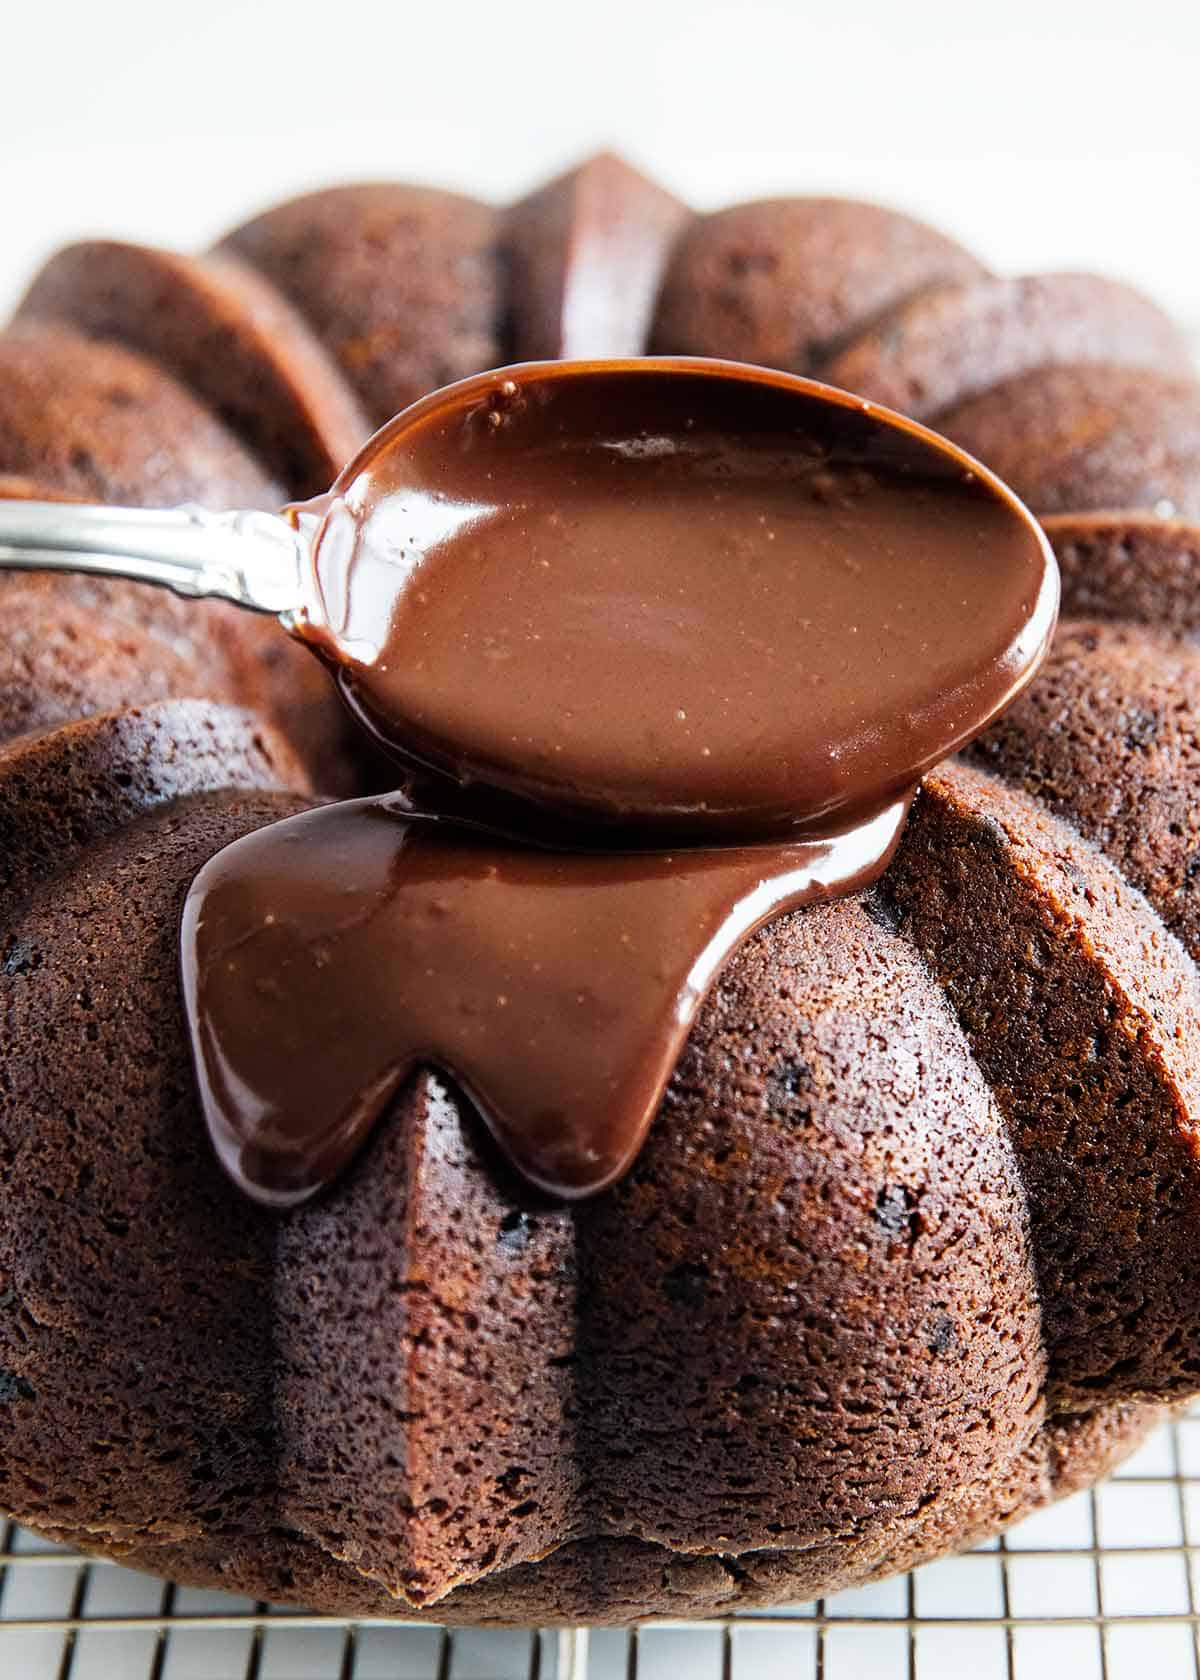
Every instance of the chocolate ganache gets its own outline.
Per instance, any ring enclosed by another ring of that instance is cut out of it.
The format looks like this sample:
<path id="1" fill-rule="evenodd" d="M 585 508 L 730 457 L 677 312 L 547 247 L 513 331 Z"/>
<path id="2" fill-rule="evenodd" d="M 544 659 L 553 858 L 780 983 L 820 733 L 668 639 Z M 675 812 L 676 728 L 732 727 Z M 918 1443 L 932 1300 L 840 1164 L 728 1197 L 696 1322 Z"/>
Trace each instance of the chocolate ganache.
<path id="1" fill-rule="evenodd" d="M 569 1198 L 598 1192 L 635 1158 L 695 1013 L 725 958 L 757 926 L 788 909 L 864 886 L 887 867 L 920 775 L 996 717 L 1032 676 L 1053 631 L 1059 581 L 1045 538 L 1014 496 L 975 462 L 922 428 L 808 381 L 731 364 L 652 361 L 533 364 L 466 381 L 419 403 L 375 436 L 322 501 L 294 514 L 315 531 L 312 598 L 295 628 L 332 666 L 349 707 L 409 768 L 419 804 L 401 794 L 318 808 L 243 837 L 203 867 L 184 905 L 183 989 L 206 1120 L 225 1168 L 257 1200 L 284 1206 L 314 1194 L 346 1164 L 415 1066 L 430 1062 L 458 1081 L 511 1163 L 538 1187 Z"/>
<path id="2" fill-rule="evenodd" d="M 720 362 L 650 358 L 623 362 L 533 364 L 462 382 L 416 405 L 381 431 L 333 486 L 315 542 L 312 600 L 296 631 L 329 659 L 350 709 L 412 769 L 442 781 L 427 797 L 445 810 L 449 784 L 485 787 L 483 818 L 495 822 L 498 791 L 521 805 L 514 824 L 523 835 L 567 823 L 584 842 L 743 842 L 838 826 L 849 812 L 878 808 L 1002 711 L 1027 678 L 1054 621 L 1058 584 L 1043 538 L 1009 493 L 953 447 L 860 401 L 797 378 Z"/>

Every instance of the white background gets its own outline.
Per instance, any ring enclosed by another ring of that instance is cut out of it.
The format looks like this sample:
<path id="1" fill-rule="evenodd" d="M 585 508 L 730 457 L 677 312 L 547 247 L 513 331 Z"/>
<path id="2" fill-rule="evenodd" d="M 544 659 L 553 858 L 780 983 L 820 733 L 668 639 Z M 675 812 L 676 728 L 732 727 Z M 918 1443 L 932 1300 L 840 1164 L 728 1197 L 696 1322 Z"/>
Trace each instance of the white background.
<path id="1" fill-rule="evenodd" d="M 5 235 L 0 242 L 0 309 L 7 308 L 45 250 L 83 232 L 198 245 L 276 196 L 354 176 L 409 178 L 511 196 L 599 145 L 615 145 L 701 206 L 777 191 L 845 191 L 888 200 L 943 222 L 1000 268 L 1099 267 L 1143 283 L 1188 318 L 1200 322 L 1200 0 L 911 0 L 828 0 L 822 5 L 543 0 L 424 0 L 421 5 L 301 0 L 86 0 L 1 0 L 0 168 Z"/>

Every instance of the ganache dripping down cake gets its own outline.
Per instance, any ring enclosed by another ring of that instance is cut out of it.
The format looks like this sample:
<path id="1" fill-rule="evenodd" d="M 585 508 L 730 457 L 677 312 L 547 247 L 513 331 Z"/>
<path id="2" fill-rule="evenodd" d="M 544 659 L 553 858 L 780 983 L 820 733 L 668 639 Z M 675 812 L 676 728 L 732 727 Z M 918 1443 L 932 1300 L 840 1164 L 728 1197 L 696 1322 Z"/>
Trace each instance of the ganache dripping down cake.
<path id="1" fill-rule="evenodd" d="M 602 1193 L 570 1204 L 536 1190 L 506 1162 L 453 1082 L 432 1069 L 410 1076 L 342 1177 L 286 1213 L 255 1206 L 228 1179 L 205 1132 L 180 993 L 178 924 L 192 882 L 242 837 L 379 787 L 382 771 L 315 663 L 267 623 L 123 582 L 0 575 L 0 1001 L 0 1507 L 45 1533 L 179 1579 L 342 1612 L 521 1623 L 711 1614 L 827 1593 L 971 1542 L 1104 1472 L 1172 1405 L 1200 1391 L 1200 1223 L 1196 718 L 1200 399 L 1183 334 L 1137 292 L 1091 275 L 997 278 L 947 237 L 895 212 L 834 199 L 778 199 L 699 216 L 615 159 L 602 157 L 503 211 L 432 189 L 384 184 L 328 190 L 266 212 L 199 258 L 96 242 L 52 257 L 0 339 L 0 493 L 15 498 L 268 507 L 320 493 L 371 430 L 427 391 L 490 367 L 548 356 L 712 355 L 818 378 L 928 423 L 1001 476 L 1042 521 L 1062 568 L 1063 617 L 1043 669 L 1002 719 L 923 783 L 892 864 L 874 886 L 770 920 L 715 978 L 633 1165 Z"/>

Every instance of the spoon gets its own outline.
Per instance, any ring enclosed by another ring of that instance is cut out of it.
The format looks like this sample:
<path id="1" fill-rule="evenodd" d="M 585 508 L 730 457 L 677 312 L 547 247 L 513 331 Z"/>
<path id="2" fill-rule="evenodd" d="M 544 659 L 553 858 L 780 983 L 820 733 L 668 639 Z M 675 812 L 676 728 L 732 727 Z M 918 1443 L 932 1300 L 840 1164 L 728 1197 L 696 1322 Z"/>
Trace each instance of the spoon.
<path id="1" fill-rule="evenodd" d="M 544 837 L 631 844 L 746 842 L 835 830 L 888 803 L 997 716 L 1030 680 L 1048 644 L 1058 607 L 1058 571 L 1040 526 L 989 471 L 928 429 L 835 389 L 767 370 L 697 358 L 531 363 L 466 379 L 416 403 L 370 439 L 324 497 L 271 514 L 0 503 L 0 565 L 119 575 L 273 614 L 329 666 L 342 697 L 365 728 L 424 783 L 433 808 Z"/>

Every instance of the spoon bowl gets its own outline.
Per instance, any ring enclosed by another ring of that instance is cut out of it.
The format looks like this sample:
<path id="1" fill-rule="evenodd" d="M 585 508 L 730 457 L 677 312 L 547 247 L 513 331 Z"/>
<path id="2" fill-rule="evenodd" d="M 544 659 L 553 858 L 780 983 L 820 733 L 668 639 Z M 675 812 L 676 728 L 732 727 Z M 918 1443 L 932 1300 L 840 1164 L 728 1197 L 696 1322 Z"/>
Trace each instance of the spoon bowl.
<path id="1" fill-rule="evenodd" d="M 427 807 L 554 843 L 642 846 L 741 843 L 832 831 L 888 804 L 1002 711 L 1030 679 L 1051 637 L 1058 604 L 1057 568 L 1041 528 L 1013 494 L 982 466 L 930 430 L 852 396 L 795 376 L 702 358 L 532 363 L 467 379 L 419 401 L 373 436 L 324 497 L 273 515 L 0 504 L 0 565 L 60 566 L 127 575 L 269 611 L 324 660 L 353 715 L 403 765 Z"/>
<path id="2" fill-rule="evenodd" d="M 976 462 L 930 431 L 848 395 L 793 376 L 708 359 L 527 363 L 462 382 L 414 405 L 373 438 L 322 501 L 293 515 L 311 535 L 307 601 L 292 628 L 328 661 L 350 710 L 429 787 L 433 803 L 534 831 L 628 843 L 725 843 L 823 830 L 885 804 L 987 724 L 1025 684 L 1048 642 L 1058 606 L 1057 569 L 1041 529 L 1011 493 Z"/>

